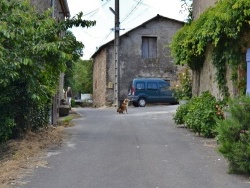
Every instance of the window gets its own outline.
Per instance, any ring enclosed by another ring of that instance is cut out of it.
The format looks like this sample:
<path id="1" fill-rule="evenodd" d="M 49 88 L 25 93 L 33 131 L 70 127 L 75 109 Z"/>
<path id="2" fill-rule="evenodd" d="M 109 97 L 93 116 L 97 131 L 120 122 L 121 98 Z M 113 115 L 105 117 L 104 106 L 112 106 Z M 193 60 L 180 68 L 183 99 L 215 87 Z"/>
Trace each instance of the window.
<path id="1" fill-rule="evenodd" d="M 156 58 L 157 56 L 157 37 L 142 37 L 142 58 L 148 58 L 146 59 L 152 58 Z"/>
<path id="2" fill-rule="evenodd" d="M 150 82 L 152 83 L 148 83 L 147 86 L 148 90 L 157 90 L 157 83 L 155 82 Z"/>
<path id="3" fill-rule="evenodd" d="M 136 83 L 136 89 L 139 90 L 144 90 L 145 88 L 145 83 L 143 82 L 140 82 Z"/>
<path id="4" fill-rule="evenodd" d="M 170 89 L 169 83 L 161 82 L 163 83 L 159 83 L 159 88 L 160 86 L 161 91 L 166 91 Z"/>

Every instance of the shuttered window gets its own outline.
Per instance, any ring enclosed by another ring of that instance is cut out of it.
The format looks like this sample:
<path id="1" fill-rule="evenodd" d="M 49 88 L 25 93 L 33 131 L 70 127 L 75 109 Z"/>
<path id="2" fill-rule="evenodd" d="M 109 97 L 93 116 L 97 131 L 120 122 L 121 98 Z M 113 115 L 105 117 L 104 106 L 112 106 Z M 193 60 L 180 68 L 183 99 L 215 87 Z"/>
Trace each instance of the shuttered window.
<path id="1" fill-rule="evenodd" d="M 157 56 L 157 37 L 142 37 L 142 58 L 150 59 L 151 58 L 156 58 Z"/>

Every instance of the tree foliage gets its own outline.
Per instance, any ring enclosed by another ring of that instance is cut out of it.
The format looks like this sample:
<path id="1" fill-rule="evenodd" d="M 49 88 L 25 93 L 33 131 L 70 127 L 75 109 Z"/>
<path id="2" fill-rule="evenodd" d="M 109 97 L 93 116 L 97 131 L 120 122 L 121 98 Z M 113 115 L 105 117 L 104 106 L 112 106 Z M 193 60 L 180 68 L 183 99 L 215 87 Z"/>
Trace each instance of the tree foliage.
<path id="1" fill-rule="evenodd" d="M 78 95 L 81 93 L 92 93 L 93 91 L 93 62 L 90 60 L 84 60 L 78 59 L 77 61 L 72 64 L 70 70 L 69 67 L 65 73 L 65 86 L 71 86 L 75 94 Z"/>
<path id="2" fill-rule="evenodd" d="M 61 72 L 65 71 L 66 66 L 65 62 L 73 61 L 79 57 L 83 44 L 77 41 L 73 36 L 68 34 L 62 35 L 69 28 L 73 26 L 89 27 L 95 25 L 95 21 L 82 20 L 82 13 L 73 18 L 58 22 L 59 21 L 51 17 L 51 11 L 46 11 L 42 14 L 37 12 L 29 3 L 29 1 L 19 0 L 0 0 L 0 70 L 0 107 L 1 111 L 0 126 L 1 127 L 0 142 L 4 141 L 14 135 L 19 135 L 30 129 L 39 127 L 47 124 L 52 95 L 56 93 L 60 71 Z"/>
<path id="3" fill-rule="evenodd" d="M 218 134 L 217 139 L 219 143 L 218 151 L 228 160 L 229 164 L 229 173 L 237 173 L 250 174 L 250 124 L 249 126 L 250 116 L 249 112 L 250 108 L 250 96 L 241 96 L 243 97 L 238 97 L 233 100 L 229 101 L 229 106 L 227 110 L 227 116 L 226 120 L 218 120 L 217 123 L 218 124 L 217 129 Z"/>
<path id="4" fill-rule="evenodd" d="M 73 77 L 75 84 L 74 83 L 75 91 L 82 93 L 92 93 L 93 91 L 93 64 L 92 60 L 83 60 L 79 59 L 76 64 L 74 70 L 74 77 Z"/>
<path id="5" fill-rule="evenodd" d="M 181 5 L 182 10 L 179 12 L 183 13 L 187 12 L 188 13 L 187 17 L 186 22 L 189 23 L 193 21 L 193 0 L 181 0 L 182 4 L 182 7 Z"/>

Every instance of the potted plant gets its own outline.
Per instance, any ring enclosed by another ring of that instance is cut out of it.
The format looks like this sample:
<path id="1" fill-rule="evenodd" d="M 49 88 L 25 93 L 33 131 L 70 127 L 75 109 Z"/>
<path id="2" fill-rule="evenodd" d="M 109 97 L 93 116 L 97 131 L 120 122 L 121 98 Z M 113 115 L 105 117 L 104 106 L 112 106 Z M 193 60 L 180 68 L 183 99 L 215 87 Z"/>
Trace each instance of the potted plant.
<path id="1" fill-rule="evenodd" d="M 186 103 L 190 98 L 191 100 L 192 94 L 192 82 L 190 70 L 187 68 L 185 68 L 184 71 L 180 72 L 178 75 L 178 82 L 172 89 L 174 95 L 177 101 L 178 99 L 179 103 L 180 104 Z"/>

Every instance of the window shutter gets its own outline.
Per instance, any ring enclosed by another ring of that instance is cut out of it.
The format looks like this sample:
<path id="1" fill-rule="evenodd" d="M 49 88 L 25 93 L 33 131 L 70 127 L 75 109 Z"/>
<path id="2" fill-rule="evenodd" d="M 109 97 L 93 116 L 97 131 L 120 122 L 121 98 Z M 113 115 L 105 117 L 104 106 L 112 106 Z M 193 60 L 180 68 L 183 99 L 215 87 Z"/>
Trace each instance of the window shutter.
<path id="1" fill-rule="evenodd" d="M 153 37 L 149 38 L 149 53 L 148 51 L 149 55 L 148 57 L 151 58 L 156 58 L 156 48 L 157 50 L 156 41 L 156 37 Z"/>
<path id="2" fill-rule="evenodd" d="M 148 58 L 149 54 L 148 56 L 148 38 L 144 37 L 142 39 L 142 57 L 144 58 Z"/>
<path id="3" fill-rule="evenodd" d="M 247 49 L 246 58 L 246 62 L 250 62 L 250 48 Z"/>

